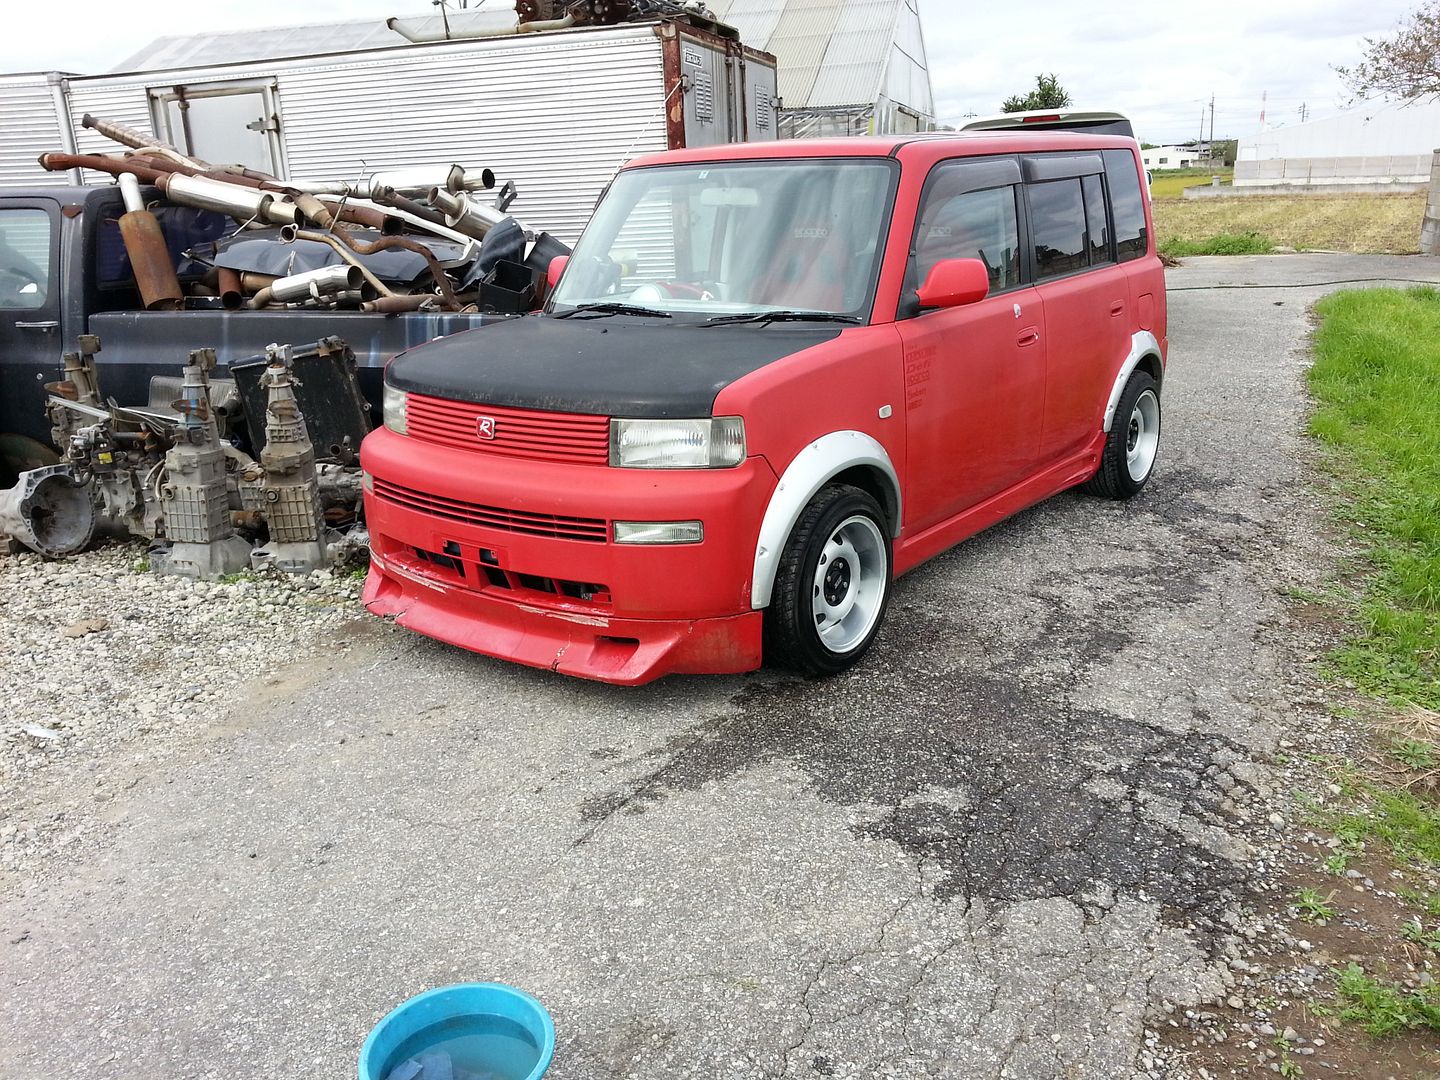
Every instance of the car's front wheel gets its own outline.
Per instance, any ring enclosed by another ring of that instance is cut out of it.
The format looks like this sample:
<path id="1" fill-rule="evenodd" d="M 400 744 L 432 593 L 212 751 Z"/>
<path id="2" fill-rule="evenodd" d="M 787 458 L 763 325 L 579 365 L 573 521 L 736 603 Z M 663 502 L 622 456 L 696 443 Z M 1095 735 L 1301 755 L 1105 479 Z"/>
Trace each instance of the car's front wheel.
<path id="1" fill-rule="evenodd" d="M 778 568 L 771 603 L 765 615 L 765 653 L 767 661 L 815 675 L 836 673 L 854 664 L 866 653 L 877 635 L 891 594 L 892 549 L 883 511 L 873 497 L 861 489 L 842 483 L 825 486 L 808 505 L 790 534 Z"/>

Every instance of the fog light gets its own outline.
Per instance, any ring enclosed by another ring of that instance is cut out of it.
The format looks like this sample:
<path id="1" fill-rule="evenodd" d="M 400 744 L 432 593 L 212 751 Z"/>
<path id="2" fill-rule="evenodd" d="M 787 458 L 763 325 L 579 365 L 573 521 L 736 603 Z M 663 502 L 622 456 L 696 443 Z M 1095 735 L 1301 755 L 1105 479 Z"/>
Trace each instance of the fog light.
<path id="1" fill-rule="evenodd" d="M 363 494 L 373 494 L 374 488 L 374 477 L 366 471 L 361 470 L 361 483 Z"/>
<path id="2" fill-rule="evenodd" d="M 614 542 L 621 544 L 690 544 L 703 542 L 703 523 L 698 521 L 662 522 L 633 522 L 615 521 L 613 525 Z"/>

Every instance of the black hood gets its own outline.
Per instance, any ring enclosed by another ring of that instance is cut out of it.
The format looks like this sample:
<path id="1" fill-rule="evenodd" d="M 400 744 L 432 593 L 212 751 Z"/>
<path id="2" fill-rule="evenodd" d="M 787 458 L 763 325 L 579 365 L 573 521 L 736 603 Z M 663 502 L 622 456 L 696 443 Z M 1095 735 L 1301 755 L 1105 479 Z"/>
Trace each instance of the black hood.
<path id="1" fill-rule="evenodd" d="M 623 315 L 605 318 L 582 315 L 563 319 L 540 316 L 522 316 L 491 323 L 419 346 L 394 358 L 385 377 L 396 389 L 459 401 L 552 411 L 646 418 L 701 417 L 711 415 L 716 396 L 725 386 L 772 362 L 838 336 L 846 327 L 832 324 L 789 324 L 705 326 Z"/>

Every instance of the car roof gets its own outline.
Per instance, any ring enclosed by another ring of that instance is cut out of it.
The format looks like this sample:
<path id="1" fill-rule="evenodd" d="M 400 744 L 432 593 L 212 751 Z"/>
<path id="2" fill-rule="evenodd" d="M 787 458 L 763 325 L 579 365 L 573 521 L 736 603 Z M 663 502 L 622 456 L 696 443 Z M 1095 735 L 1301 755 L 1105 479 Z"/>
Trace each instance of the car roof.
<path id="1" fill-rule="evenodd" d="M 916 153 L 925 157 L 974 156 L 1058 150 L 1134 149 L 1138 144 L 1125 136 L 1072 133 L 1062 131 L 1002 130 L 969 132 L 934 132 L 895 136 L 870 136 L 845 138 L 774 140 L 697 147 L 642 155 L 625 164 L 626 170 L 668 164 L 820 158 L 908 158 Z"/>

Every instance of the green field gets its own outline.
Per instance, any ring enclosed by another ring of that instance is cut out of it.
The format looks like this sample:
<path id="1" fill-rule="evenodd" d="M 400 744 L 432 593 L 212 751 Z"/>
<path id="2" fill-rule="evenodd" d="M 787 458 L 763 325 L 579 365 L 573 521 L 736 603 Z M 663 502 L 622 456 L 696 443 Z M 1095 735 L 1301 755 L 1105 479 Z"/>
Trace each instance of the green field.
<path id="1" fill-rule="evenodd" d="M 1230 184 L 1233 177 L 1233 167 L 1217 167 L 1212 169 L 1155 170 L 1151 172 L 1150 194 L 1153 199 L 1181 198 L 1185 188 L 1210 185 L 1212 176 L 1219 175 L 1224 185 Z"/>

